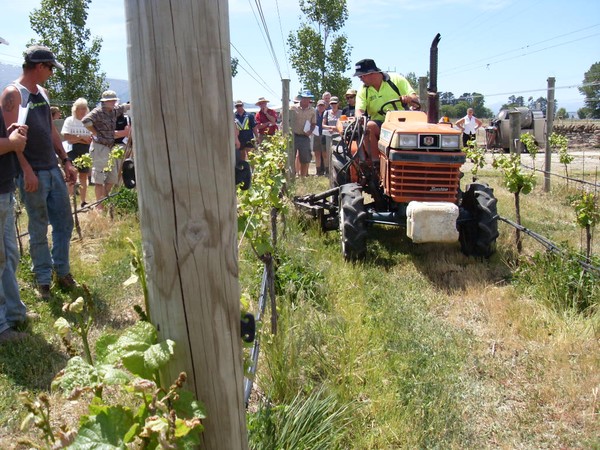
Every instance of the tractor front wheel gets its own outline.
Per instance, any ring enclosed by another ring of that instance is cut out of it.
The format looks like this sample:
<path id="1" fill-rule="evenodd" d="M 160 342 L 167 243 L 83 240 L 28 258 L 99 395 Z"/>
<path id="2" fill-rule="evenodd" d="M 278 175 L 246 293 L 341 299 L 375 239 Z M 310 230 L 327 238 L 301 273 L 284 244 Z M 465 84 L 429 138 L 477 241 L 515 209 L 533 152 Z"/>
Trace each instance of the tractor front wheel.
<path id="1" fill-rule="evenodd" d="M 489 258 L 495 252 L 496 244 L 496 240 L 499 234 L 498 228 L 497 200 L 494 196 L 493 191 L 487 184 L 481 183 L 473 183 L 467 186 L 467 191 L 463 194 L 460 209 L 460 214 L 459 221 L 457 225 L 462 252 L 468 256 L 472 256 Z"/>
<path id="2" fill-rule="evenodd" d="M 366 254 L 366 237 L 367 233 L 365 221 L 367 214 L 365 210 L 361 187 L 355 183 L 340 185 L 339 204 L 339 222 L 340 226 L 342 251 L 343 255 L 346 260 L 354 260 L 363 259 Z"/>

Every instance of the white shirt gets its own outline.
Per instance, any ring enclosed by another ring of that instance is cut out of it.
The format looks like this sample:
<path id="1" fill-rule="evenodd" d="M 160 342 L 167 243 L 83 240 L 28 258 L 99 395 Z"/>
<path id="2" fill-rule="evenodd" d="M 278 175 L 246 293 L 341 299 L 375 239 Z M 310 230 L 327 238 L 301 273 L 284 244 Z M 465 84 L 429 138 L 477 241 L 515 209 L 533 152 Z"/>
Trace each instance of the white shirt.
<path id="1" fill-rule="evenodd" d="M 469 117 L 468 115 L 464 117 L 463 130 L 464 134 L 475 134 L 476 132 L 475 128 L 477 127 L 477 124 L 475 116 L 473 116 Z"/>

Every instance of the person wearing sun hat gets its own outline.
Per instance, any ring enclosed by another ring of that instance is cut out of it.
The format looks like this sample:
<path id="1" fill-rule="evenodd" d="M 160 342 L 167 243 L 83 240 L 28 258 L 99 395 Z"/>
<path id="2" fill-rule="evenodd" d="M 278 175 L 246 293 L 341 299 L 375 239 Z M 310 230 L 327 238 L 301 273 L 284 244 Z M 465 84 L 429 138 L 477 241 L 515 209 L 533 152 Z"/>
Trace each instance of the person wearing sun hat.
<path id="1" fill-rule="evenodd" d="M 342 115 L 350 117 L 355 115 L 355 108 L 357 91 L 354 89 L 348 89 L 346 92 L 345 97 L 347 104 L 342 110 Z"/>
<path id="2" fill-rule="evenodd" d="M 21 171 L 16 180 L 27 212 L 28 220 L 29 243 L 34 275 L 39 296 L 46 301 L 51 297 L 50 287 L 54 271 L 59 285 L 64 288 L 71 288 L 77 285 L 70 272 L 69 254 L 73 223 L 66 183 L 74 183 L 77 178 L 77 172 L 66 153 L 59 133 L 52 123 L 48 93 L 42 86 L 52 75 L 55 69 L 63 70 L 64 66 L 58 62 L 54 54 L 47 46 L 34 45 L 27 48 L 24 54 L 23 72 L 19 78 L 4 89 L 1 100 L 4 122 L 9 125 L 18 122 L 20 109 L 28 111 L 24 124 L 28 126 L 27 143 L 23 153 L 18 155 Z M 52 226 L 52 245 L 48 240 L 48 225 Z M 59 162 L 63 165 L 64 173 L 59 169 Z"/>
<path id="3" fill-rule="evenodd" d="M 390 100 L 399 99 L 406 108 L 420 108 L 419 98 L 406 78 L 396 73 L 387 73 L 378 68 L 373 59 L 363 59 L 356 63 L 354 76 L 359 77 L 363 84 L 357 95 L 355 114 L 358 117 L 368 115 L 367 131 L 366 140 L 372 158 L 378 162 L 379 154 L 377 145 L 380 133 L 380 128 L 385 116 L 380 113 L 381 106 Z"/>
<path id="4" fill-rule="evenodd" d="M 117 130 L 116 125 L 118 117 L 131 109 L 129 104 L 118 104 L 119 99 L 115 91 L 108 90 L 103 92 L 100 100 L 101 104 L 85 115 L 82 120 L 83 125 L 92 133 L 92 139 L 90 154 L 93 162 L 92 166 L 91 179 L 94 184 L 95 192 L 97 201 L 107 197 L 114 185 L 118 180 L 118 163 L 109 164 L 111 151 L 116 139 L 129 136 L 130 126 L 125 126 L 124 130 Z M 95 207 L 100 211 L 104 210 L 104 204 L 100 203 Z"/>
<path id="5" fill-rule="evenodd" d="M 278 128 L 277 125 L 277 113 L 273 110 L 269 109 L 267 106 L 269 102 L 265 97 L 260 97 L 256 103 L 256 104 L 260 109 L 255 115 L 255 120 L 257 124 L 258 142 L 260 144 L 266 135 L 274 135 Z"/>
<path id="6" fill-rule="evenodd" d="M 293 134 L 293 143 L 296 154 L 296 161 L 297 171 L 302 178 L 308 176 L 308 170 L 312 157 L 310 142 L 310 138 L 316 126 L 316 113 L 315 108 L 310 105 L 311 100 L 315 98 L 309 90 L 302 90 L 299 94 L 300 100 L 299 104 L 291 107 L 290 110 L 292 113 L 290 117 L 291 130 Z"/>

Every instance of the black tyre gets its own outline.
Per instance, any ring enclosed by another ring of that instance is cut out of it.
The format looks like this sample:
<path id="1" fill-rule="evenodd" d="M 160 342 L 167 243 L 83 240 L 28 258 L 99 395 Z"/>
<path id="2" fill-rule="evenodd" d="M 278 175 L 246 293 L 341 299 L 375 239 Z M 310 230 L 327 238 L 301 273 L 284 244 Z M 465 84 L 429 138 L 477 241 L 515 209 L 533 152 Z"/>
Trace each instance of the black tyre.
<path id="1" fill-rule="evenodd" d="M 459 220 L 457 226 L 462 251 L 465 255 L 488 258 L 495 252 L 496 246 L 496 240 L 499 234 L 498 228 L 497 200 L 494 196 L 493 191 L 487 184 L 481 183 L 473 183 L 467 186 L 467 190 L 462 197 Z"/>
<path id="2" fill-rule="evenodd" d="M 330 171 L 330 187 L 337 187 L 346 184 L 350 181 L 349 168 L 343 169 L 348 162 L 348 158 L 345 153 L 339 152 L 335 149 L 331 152 Z"/>
<path id="3" fill-rule="evenodd" d="M 339 220 L 341 235 L 341 243 L 343 256 L 347 260 L 354 260 L 363 259 L 366 254 L 366 236 L 367 234 L 365 221 L 367 214 L 364 208 L 364 202 L 361 187 L 355 183 L 351 183 L 340 186 L 339 203 Z"/>

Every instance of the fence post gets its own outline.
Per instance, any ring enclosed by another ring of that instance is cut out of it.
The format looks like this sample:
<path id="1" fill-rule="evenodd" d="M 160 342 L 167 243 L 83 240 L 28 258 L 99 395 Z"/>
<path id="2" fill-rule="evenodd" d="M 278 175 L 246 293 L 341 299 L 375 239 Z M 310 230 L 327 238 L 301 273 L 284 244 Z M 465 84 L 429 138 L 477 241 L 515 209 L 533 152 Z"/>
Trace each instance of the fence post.
<path id="1" fill-rule="evenodd" d="M 243 366 L 241 348 L 240 292 L 238 278 L 237 229 L 234 172 L 235 163 L 234 128 L 231 112 L 232 100 L 228 0 L 125 0 L 131 97 L 135 110 L 136 176 L 145 266 L 147 276 L 149 315 L 161 338 L 175 340 L 175 357 L 161 373 L 161 379 L 167 386 L 184 370 L 187 374 L 186 386 L 205 406 L 207 415 L 199 447 L 206 450 L 247 449 L 246 417 L 243 400 Z"/>
<path id="2" fill-rule="evenodd" d="M 510 111 L 509 114 L 510 136 L 510 154 L 521 154 L 520 142 L 521 122 L 521 113 L 518 111 Z"/>
<path id="3" fill-rule="evenodd" d="M 427 77 L 419 77 L 419 100 L 421 104 L 421 110 L 427 113 L 429 108 L 428 107 L 428 102 L 427 81 Z"/>
<path id="4" fill-rule="evenodd" d="M 282 79 L 282 133 L 285 138 L 290 138 L 290 111 L 289 107 L 290 93 L 290 79 Z M 288 156 L 287 171 L 286 170 L 288 181 L 289 181 L 295 177 L 295 158 L 292 140 L 288 140 L 287 152 Z"/>
<path id="5" fill-rule="evenodd" d="M 550 138 L 553 129 L 554 111 L 555 87 L 555 78 L 550 76 L 547 80 L 548 86 L 546 120 L 546 131 L 545 154 L 544 186 L 544 192 L 550 192 L 551 186 L 550 177 L 551 179 L 551 153 Z"/>

